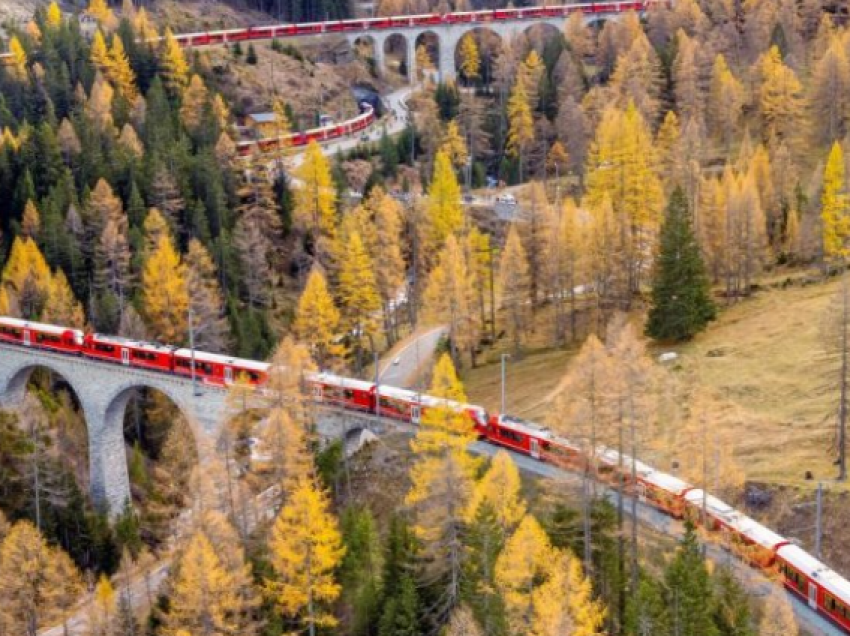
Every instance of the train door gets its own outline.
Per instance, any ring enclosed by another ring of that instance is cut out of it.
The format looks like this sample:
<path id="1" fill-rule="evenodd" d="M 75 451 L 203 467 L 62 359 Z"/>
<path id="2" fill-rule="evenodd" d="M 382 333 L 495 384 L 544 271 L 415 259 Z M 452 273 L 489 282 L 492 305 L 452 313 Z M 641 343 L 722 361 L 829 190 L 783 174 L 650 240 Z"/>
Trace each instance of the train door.
<path id="1" fill-rule="evenodd" d="M 312 388 L 312 394 L 315 401 L 320 402 L 322 401 L 323 397 L 322 385 L 318 384 L 314 384 Z"/>
<path id="2" fill-rule="evenodd" d="M 637 485 L 637 495 L 640 502 L 645 502 L 647 498 L 647 488 L 645 483 L 639 481 Z"/>
<path id="3" fill-rule="evenodd" d="M 411 414 L 411 422 L 415 424 L 419 424 L 421 415 L 421 407 L 418 405 L 413 405 L 410 412 Z"/>
<path id="4" fill-rule="evenodd" d="M 24 346 L 31 346 L 31 333 L 28 329 L 24 329 L 23 332 L 23 340 Z"/>
<path id="5" fill-rule="evenodd" d="M 809 606 L 813 609 L 817 609 L 818 606 L 817 601 L 817 586 L 813 582 L 809 582 L 808 597 Z"/>
<path id="6" fill-rule="evenodd" d="M 228 384 L 232 384 L 233 380 L 233 371 L 232 367 L 226 366 L 224 369 L 225 383 Z"/>
<path id="7" fill-rule="evenodd" d="M 129 349 L 125 348 L 121 348 L 121 358 L 122 364 L 127 365 L 131 364 L 130 363 L 130 354 Z"/>
<path id="8" fill-rule="evenodd" d="M 539 459 L 540 457 L 539 444 L 539 440 L 534 438 L 530 438 L 530 455 L 535 459 Z"/>

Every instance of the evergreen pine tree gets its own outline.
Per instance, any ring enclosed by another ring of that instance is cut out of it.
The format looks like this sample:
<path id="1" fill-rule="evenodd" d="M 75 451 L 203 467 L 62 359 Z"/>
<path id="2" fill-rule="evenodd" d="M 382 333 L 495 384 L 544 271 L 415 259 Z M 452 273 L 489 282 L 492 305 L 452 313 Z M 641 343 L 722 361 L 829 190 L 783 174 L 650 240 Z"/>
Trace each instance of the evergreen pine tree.
<path id="1" fill-rule="evenodd" d="M 714 621 L 716 602 L 711 580 L 702 553 L 693 524 L 689 520 L 686 524 L 686 533 L 682 539 L 676 556 L 668 566 L 665 573 L 665 601 L 670 613 L 670 622 L 678 636 L 718 636 L 719 631 Z"/>
<path id="2" fill-rule="evenodd" d="M 718 569 L 714 574 L 717 603 L 715 611 L 715 622 L 719 629 L 721 636 L 756 636 L 756 631 L 748 596 L 731 567 L 725 566 Z"/>
<path id="3" fill-rule="evenodd" d="M 661 248 L 656 264 L 656 269 L 652 292 L 652 303 L 646 327 L 646 334 L 658 340 L 686 340 L 702 330 L 716 315 L 716 309 L 710 295 L 710 284 L 694 233 L 686 199 L 683 191 L 678 186 L 671 196 L 667 211 L 667 216 L 661 230 Z"/>

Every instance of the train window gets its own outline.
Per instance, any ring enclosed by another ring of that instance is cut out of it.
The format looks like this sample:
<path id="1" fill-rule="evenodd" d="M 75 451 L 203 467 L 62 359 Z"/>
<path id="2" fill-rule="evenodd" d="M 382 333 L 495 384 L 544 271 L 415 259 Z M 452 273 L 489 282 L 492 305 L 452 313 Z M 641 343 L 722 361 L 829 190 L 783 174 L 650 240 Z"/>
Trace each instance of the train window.
<path id="1" fill-rule="evenodd" d="M 524 440 L 524 436 L 513 431 L 505 429 L 500 429 L 500 436 L 505 439 L 513 441 L 517 443 L 522 443 Z"/>
<path id="2" fill-rule="evenodd" d="M 60 342 L 60 337 L 50 334 L 38 333 L 36 338 L 38 342 L 51 342 L 56 343 Z"/>
<path id="3" fill-rule="evenodd" d="M 0 326 L 0 334 L 11 336 L 19 339 L 21 336 L 21 330 L 10 327 L 4 326 Z"/>
<path id="4" fill-rule="evenodd" d="M 344 389 L 343 394 L 344 394 L 344 398 L 349 400 L 354 398 L 355 396 L 354 391 L 350 389 Z"/>
<path id="5" fill-rule="evenodd" d="M 178 367 L 189 369 L 190 365 L 189 361 L 181 359 L 177 359 L 175 363 Z"/>
<path id="6" fill-rule="evenodd" d="M 94 350 L 107 353 L 113 353 L 115 350 L 115 346 L 109 345 L 99 343 L 94 345 Z"/>

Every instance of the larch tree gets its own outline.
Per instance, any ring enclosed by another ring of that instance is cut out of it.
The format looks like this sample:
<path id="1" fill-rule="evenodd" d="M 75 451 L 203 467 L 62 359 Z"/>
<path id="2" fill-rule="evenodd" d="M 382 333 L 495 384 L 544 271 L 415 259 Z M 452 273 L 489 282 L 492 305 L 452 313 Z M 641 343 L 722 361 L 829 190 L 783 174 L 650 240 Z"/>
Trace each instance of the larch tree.
<path id="1" fill-rule="evenodd" d="M 460 50 L 461 62 L 460 69 L 467 82 L 473 82 L 479 77 L 480 71 L 480 54 L 474 36 L 470 33 L 461 39 Z"/>
<path id="2" fill-rule="evenodd" d="M 652 302 L 646 325 L 646 334 L 657 340 L 674 341 L 687 340 L 703 330 L 716 315 L 716 308 L 711 296 L 710 284 L 692 226 L 691 216 L 683 191 L 678 186 L 673 192 L 668 203 L 666 218 L 661 228 L 660 247 L 656 263 L 652 291 Z"/>
<path id="3" fill-rule="evenodd" d="M 681 29 L 677 34 L 677 53 L 673 69 L 673 78 L 675 89 L 676 104 L 680 115 L 683 120 L 692 119 L 701 120 L 704 101 L 704 92 L 697 63 L 699 52 L 699 45 L 696 39 L 691 38 Z"/>
<path id="4" fill-rule="evenodd" d="M 433 177 L 430 185 L 426 204 L 427 232 L 429 239 L 429 249 L 437 253 L 443 246 L 449 236 L 458 233 L 464 225 L 465 220 L 462 205 L 460 187 L 454 172 L 450 155 L 441 149 L 435 156 Z"/>
<path id="5" fill-rule="evenodd" d="M 21 234 L 25 237 L 29 238 L 33 240 L 37 240 L 41 226 L 40 213 L 32 200 L 28 200 L 25 206 L 21 222 Z"/>
<path id="6" fill-rule="evenodd" d="M 173 34 L 170 28 L 166 28 L 162 41 L 160 52 L 160 62 L 162 69 L 162 74 L 166 85 L 174 94 L 180 94 L 189 80 L 189 67 L 182 49 Z"/>
<path id="7" fill-rule="evenodd" d="M 549 614 L 562 598 L 562 591 L 550 585 L 558 580 L 558 571 L 562 555 L 558 549 L 554 548 L 544 530 L 533 516 L 527 514 L 520 522 L 515 532 L 508 540 L 496 563 L 496 584 L 504 599 L 509 628 L 512 634 L 533 634 L 537 636 L 548 636 L 548 630 L 542 630 L 541 619 Z"/>
<path id="8" fill-rule="evenodd" d="M 62 12 L 57 2 L 53 0 L 48 7 L 46 15 L 46 21 L 49 27 L 53 29 L 56 29 L 60 27 L 62 23 Z"/>
<path id="9" fill-rule="evenodd" d="M 248 633 L 245 628 L 252 623 L 252 607 L 244 603 L 231 570 L 223 560 L 226 553 L 217 550 L 203 531 L 198 530 L 190 538 L 185 548 L 180 554 L 175 565 L 168 610 L 163 617 L 163 635 L 168 636 L 181 636 L 186 633 L 213 636 Z"/>
<path id="10" fill-rule="evenodd" d="M 594 481 L 596 473 L 596 449 L 602 439 L 611 417 L 610 405 L 607 392 L 612 372 L 612 364 L 608 352 L 595 334 L 591 334 L 585 341 L 578 355 L 565 373 L 559 385 L 552 409 L 546 421 L 553 430 L 562 435 L 568 435 L 579 444 L 588 460 L 571 466 L 568 458 L 561 460 L 566 468 L 582 470 L 582 502 L 583 558 L 585 568 L 589 571 L 592 566 L 592 537 L 591 506 L 594 495 Z"/>
<path id="11" fill-rule="evenodd" d="M 466 166 L 469 156 L 466 142 L 460 132 L 457 119 L 453 119 L 448 124 L 440 146 L 441 151 L 445 152 L 450 158 L 452 165 L 457 169 L 461 169 Z"/>
<path id="12" fill-rule="evenodd" d="M 186 272 L 185 278 L 189 297 L 189 305 L 192 315 L 195 346 L 203 350 L 214 352 L 226 352 L 229 339 L 229 328 L 224 312 L 223 301 L 215 265 L 208 251 L 198 239 L 192 239 L 189 243 L 185 258 Z"/>
<path id="13" fill-rule="evenodd" d="M 825 260 L 832 261 L 843 261 L 850 253 L 850 208 L 848 204 L 847 185 L 845 179 L 845 164 L 844 155 L 841 145 L 836 141 L 832 146 L 824 171 L 821 199 L 821 215 L 823 231 L 823 255 Z"/>
<path id="14" fill-rule="evenodd" d="M 660 180 L 654 169 L 656 153 L 651 135 L 645 121 L 635 106 L 631 103 L 624 112 L 611 107 L 604 110 L 587 162 L 587 203 L 600 209 L 605 199 L 610 201 L 616 221 L 620 227 L 616 230 L 624 240 L 622 247 L 626 264 L 627 291 L 633 293 L 639 290 L 645 261 L 649 253 L 647 247 L 653 243 L 663 207 L 663 193 Z"/>
<path id="15" fill-rule="evenodd" d="M 8 303 L 17 307 L 22 318 L 33 320 L 38 319 L 50 290 L 50 286 L 52 278 L 49 267 L 37 245 L 33 240 L 27 238 L 15 237 L 0 280 L 0 284 L 5 288 Z"/>
<path id="16" fill-rule="evenodd" d="M 509 126 L 507 135 L 506 150 L 507 154 L 518 159 L 519 165 L 519 180 L 523 181 L 523 162 L 525 154 L 529 146 L 535 140 L 534 122 L 524 81 L 518 80 L 515 84 L 510 96 L 507 106 L 507 114 Z"/>
<path id="17" fill-rule="evenodd" d="M 346 329 L 354 332 L 358 341 L 362 340 L 363 336 L 374 338 L 377 331 L 377 322 L 376 317 L 381 307 L 372 261 L 358 232 L 354 231 L 346 237 L 346 248 L 341 257 L 339 269 L 339 293 Z M 362 348 L 362 343 L 358 348 L 358 359 Z M 358 365 L 362 369 L 362 359 Z"/>
<path id="18" fill-rule="evenodd" d="M 319 144 L 313 141 L 308 145 L 302 162 L 294 172 L 298 184 L 295 190 L 295 205 L 293 213 L 295 225 L 305 233 L 310 233 L 316 245 L 316 254 L 322 264 L 326 267 L 330 265 L 328 261 L 333 250 L 332 243 L 335 237 L 336 215 L 336 191 L 331 175 L 330 165 Z"/>
<path id="19" fill-rule="evenodd" d="M 67 554 L 60 549 L 50 547 L 35 527 L 29 521 L 20 521 L 11 528 L 0 546 L 0 600 L 3 606 L 2 625 L 8 629 L 10 634 L 21 634 L 27 636 L 37 636 L 40 630 L 55 620 L 67 620 L 68 597 L 73 597 L 83 591 L 82 579 Z"/>
<path id="20" fill-rule="evenodd" d="M 798 134 L 803 112 L 802 94 L 803 88 L 794 71 L 784 64 L 779 48 L 775 45 L 759 59 L 758 68 L 760 83 L 758 94 L 758 104 L 762 122 L 764 140 L 778 140 L 793 141 Z"/>
<path id="21" fill-rule="evenodd" d="M 87 8 L 86 13 L 93 18 L 104 28 L 113 28 L 116 23 L 116 19 L 106 0 L 90 0 Z"/>
<path id="22" fill-rule="evenodd" d="M 833 37 L 826 52 L 817 62 L 813 71 L 811 92 L 809 103 L 812 116 L 811 120 L 815 126 L 817 142 L 824 145 L 841 139 L 847 131 L 847 120 L 850 115 L 850 100 L 847 95 L 850 90 L 850 66 L 845 49 L 839 37 Z"/>
<path id="23" fill-rule="evenodd" d="M 149 257 L 145 263 L 142 275 L 142 286 L 144 313 L 151 332 L 158 341 L 175 345 L 184 343 L 187 335 L 187 322 L 190 299 L 186 284 L 186 268 L 168 236 L 161 236 L 155 250 Z"/>
<path id="24" fill-rule="evenodd" d="M 384 318 L 384 329 L 388 342 L 393 343 L 397 337 L 398 307 L 394 304 L 405 281 L 406 265 L 402 250 L 402 235 L 403 223 L 401 207 L 397 200 L 381 191 L 373 207 L 375 238 L 374 243 L 368 247 L 374 266 L 376 284 L 380 296 Z"/>
<path id="25" fill-rule="evenodd" d="M 85 106 L 86 114 L 92 119 L 100 133 L 112 133 L 114 130 L 114 121 L 112 110 L 114 94 L 114 90 L 110 84 L 102 74 L 98 73 L 92 86 L 90 96 Z"/>
<path id="26" fill-rule="evenodd" d="M 440 599 L 431 609 L 429 617 L 435 625 L 442 625 L 461 601 L 461 584 L 465 555 L 462 537 L 476 463 L 465 450 L 476 434 L 470 416 L 449 403 L 439 404 L 425 410 L 416 436 L 411 445 L 415 458 L 410 474 L 412 484 L 405 501 L 413 509 L 415 516 L 414 532 L 423 542 L 421 577 L 439 587 Z M 443 354 L 435 366 L 429 394 L 439 399 L 465 402 L 465 393 L 448 354 Z"/>
<path id="27" fill-rule="evenodd" d="M 82 305 L 76 299 L 64 272 L 60 269 L 55 272 L 51 278 L 49 289 L 45 303 L 42 318 L 45 322 L 63 325 L 74 328 L 81 329 L 85 328 L 85 316 Z"/>
<path id="28" fill-rule="evenodd" d="M 134 101 L 139 93 L 136 84 L 136 77 L 124 48 L 122 40 L 117 33 L 112 36 L 111 47 L 109 53 L 109 66 L 106 72 L 107 76 L 118 89 L 121 95 L 130 103 Z"/>
<path id="29" fill-rule="evenodd" d="M 11 62 L 11 68 L 13 76 L 19 81 L 26 81 L 28 76 L 28 56 L 26 51 L 17 36 L 13 35 L 9 41 L 9 51 Z"/>
<path id="30" fill-rule="evenodd" d="M 203 120 L 204 111 L 209 99 L 209 93 L 201 77 L 197 74 L 193 74 L 186 89 L 183 94 L 180 112 L 180 117 L 183 124 L 190 132 L 196 132 Z"/>
<path id="31" fill-rule="evenodd" d="M 725 59 L 721 53 L 715 59 L 712 71 L 707 102 L 707 119 L 710 129 L 716 136 L 721 143 L 727 155 L 731 149 L 731 145 L 739 130 L 745 98 L 743 86 L 729 68 Z"/>
<path id="32" fill-rule="evenodd" d="M 500 285 L 501 305 L 508 317 L 507 322 L 509 334 L 514 346 L 515 351 L 519 351 L 521 344 L 525 338 L 530 317 L 529 270 L 526 254 L 519 237 L 516 225 L 513 225 L 508 233 L 506 244 L 500 259 L 499 280 Z"/>
<path id="33" fill-rule="evenodd" d="M 555 341 L 561 343 L 565 343 L 568 323 L 571 340 L 576 340 L 578 328 L 578 288 L 585 279 L 587 251 L 584 239 L 586 234 L 579 221 L 579 211 L 574 200 L 566 197 L 562 202 L 557 219 L 548 229 L 550 236 L 547 241 L 551 249 L 551 255 L 544 264 L 548 282 L 547 287 L 552 290 L 555 312 Z"/>
<path id="34" fill-rule="evenodd" d="M 334 627 L 338 622 L 328 608 L 339 596 L 341 589 L 335 578 L 335 572 L 341 562 L 345 552 L 337 521 L 330 510 L 330 502 L 327 494 L 310 479 L 303 479 L 292 493 L 287 504 L 282 508 L 272 528 L 269 544 L 269 560 L 277 577 L 265 580 L 265 590 L 274 604 L 284 616 L 297 620 L 310 636 L 315 636 L 318 630 Z"/>
<path id="35" fill-rule="evenodd" d="M 471 357 L 480 326 L 471 309 L 474 297 L 469 270 L 464 250 L 454 235 L 449 235 L 438 257 L 438 262 L 428 276 L 423 297 L 423 309 L 424 317 L 427 322 L 448 324 L 450 342 L 454 359 L 459 361 L 459 351 L 469 350 Z"/>
<path id="36" fill-rule="evenodd" d="M 474 615 L 466 605 L 459 605 L 452 613 L 446 628 L 445 636 L 485 636 L 485 633 L 477 622 Z"/>
<path id="37" fill-rule="evenodd" d="M 434 64 L 426 46 L 427 45 L 421 44 L 416 47 L 415 56 L 415 64 L 417 79 L 420 82 L 424 81 L 434 69 Z"/>
<path id="38" fill-rule="evenodd" d="M 518 468 L 507 452 L 500 450 L 495 455 L 488 470 L 474 488 L 471 496 L 467 513 L 469 519 L 474 519 L 482 506 L 487 505 L 491 506 L 506 538 L 526 512 L 526 505 L 521 495 L 521 482 Z"/>
<path id="39" fill-rule="evenodd" d="M 94 601 L 91 607 L 91 614 L 90 621 L 93 633 L 107 635 L 112 633 L 114 629 L 115 609 L 115 590 L 110 580 L 103 572 L 98 579 L 94 591 Z"/>
<path id="40" fill-rule="evenodd" d="M 320 268 L 314 267 L 309 274 L 306 285 L 299 300 L 294 327 L 300 339 L 310 347 L 313 355 L 320 367 L 324 368 L 333 362 L 334 358 L 341 354 L 341 346 L 337 344 L 336 340 L 341 318 L 333 299 L 328 290 L 326 279 Z"/>
<path id="41" fill-rule="evenodd" d="M 112 62 L 109 53 L 104 35 L 102 31 L 99 29 L 95 31 L 92 41 L 90 56 L 90 60 L 96 69 L 105 75 L 108 73 Z"/>

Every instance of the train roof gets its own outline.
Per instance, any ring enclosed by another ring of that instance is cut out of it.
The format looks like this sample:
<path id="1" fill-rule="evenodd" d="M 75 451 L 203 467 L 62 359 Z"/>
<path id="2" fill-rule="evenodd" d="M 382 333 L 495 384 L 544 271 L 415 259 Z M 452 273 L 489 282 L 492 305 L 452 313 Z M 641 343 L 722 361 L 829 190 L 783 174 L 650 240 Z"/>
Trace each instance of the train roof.
<path id="1" fill-rule="evenodd" d="M 343 387 L 367 391 L 371 391 L 375 385 L 371 382 L 357 379 L 349 378 L 329 373 L 324 372 L 315 374 L 311 377 L 311 381 Z"/>
<path id="2" fill-rule="evenodd" d="M 677 495 L 681 495 L 691 488 L 691 485 L 675 476 L 660 471 L 654 470 L 651 474 L 647 475 L 644 480 L 666 491 Z"/>
<path id="3" fill-rule="evenodd" d="M 217 354 L 194 350 L 194 358 L 196 362 L 205 362 L 226 365 L 254 371 L 267 372 L 270 366 L 269 363 L 233 357 L 221 354 Z M 191 359 L 193 355 L 192 350 L 187 348 L 182 348 L 175 351 L 174 355 L 182 358 Z"/>
<path id="4" fill-rule="evenodd" d="M 498 421 L 500 426 L 506 426 L 523 433 L 548 440 L 555 439 L 551 430 L 544 426 L 518 417 L 503 414 L 499 414 Z"/>
<path id="5" fill-rule="evenodd" d="M 833 595 L 846 603 L 850 601 L 850 582 L 798 546 L 791 544 L 778 548 L 777 553 L 779 557 L 811 579 L 817 582 Z"/>
<path id="6" fill-rule="evenodd" d="M 735 514 L 739 514 L 732 506 L 709 493 L 706 495 L 704 490 L 697 488 L 685 493 L 685 500 L 693 505 L 702 508 L 704 504 L 707 512 L 724 520 L 733 520 Z"/>
<path id="7" fill-rule="evenodd" d="M 772 550 L 781 545 L 788 543 L 787 539 L 758 522 L 740 512 L 738 519 L 733 525 L 741 534 L 758 544 L 764 547 Z"/>
<path id="8" fill-rule="evenodd" d="M 141 350 L 151 351 L 159 353 L 169 353 L 174 352 L 177 348 L 171 345 L 166 345 L 136 340 L 123 337 L 96 333 L 91 336 L 96 341 L 106 343 L 116 344 L 120 346 Z"/>
<path id="9" fill-rule="evenodd" d="M 83 333 L 81 330 L 41 323 L 29 321 L 11 317 L 4 316 L 0 316 L 0 322 L 7 325 L 20 328 L 29 328 L 48 333 L 60 335 L 69 331 L 81 337 Z"/>

